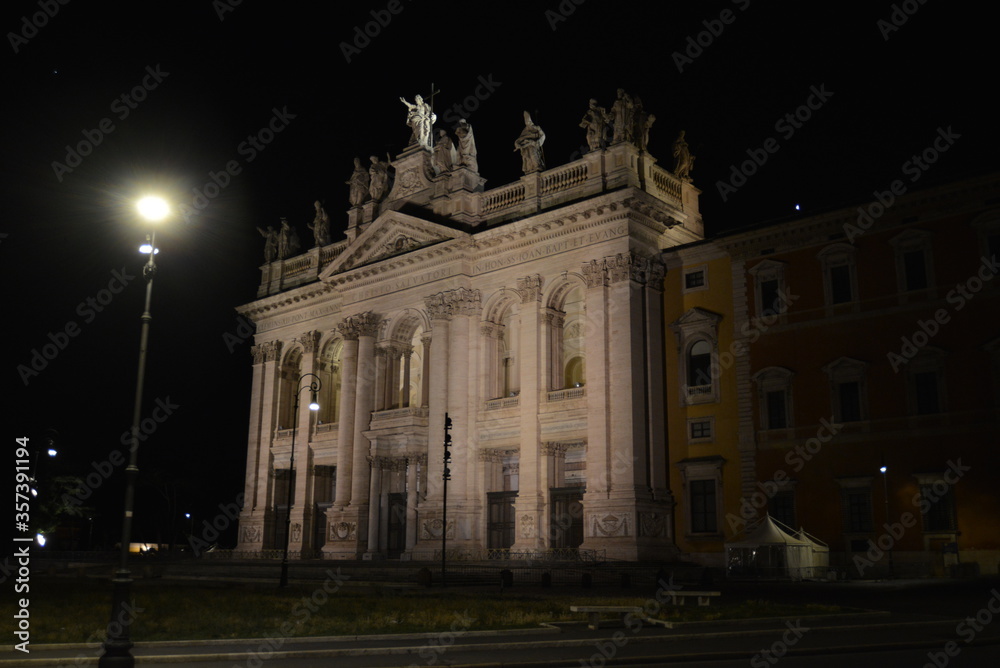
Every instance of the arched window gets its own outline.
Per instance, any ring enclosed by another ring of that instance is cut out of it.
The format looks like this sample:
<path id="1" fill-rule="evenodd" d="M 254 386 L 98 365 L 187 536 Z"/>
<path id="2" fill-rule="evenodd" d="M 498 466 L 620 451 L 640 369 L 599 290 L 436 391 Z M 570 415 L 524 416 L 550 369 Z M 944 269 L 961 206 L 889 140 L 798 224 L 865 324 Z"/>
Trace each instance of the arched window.
<path id="1" fill-rule="evenodd" d="M 585 384 L 585 371 L 584 358 L 581 356 L 577 356 L 570 359 L 567 363 L 565 369 L 565 380 L 564 385 L 566 388 L 581 387 Z"/>
<path id="2" fill-rule="evenodd" d="M 320 409 L 317 416 L 318 424 L 329 424 L 339 422 L 339 398 L 341 381 L 340 374 L 340 360 L 343 342 L 339 340 L 332 340 L 323 347 L 319 360 L 319 372 L 321 387 L 319 394 Z"/>
<path id="3" fill-rule="evenodd" d="M 697 340 L 690 348 L 688 354 L 687 366 L 688 376 L 688 386 L 691 388 L 706 386 L 711 386 L 712 382 L 711 371 L 711 360 L 712 346 L 707 340 Z"/>

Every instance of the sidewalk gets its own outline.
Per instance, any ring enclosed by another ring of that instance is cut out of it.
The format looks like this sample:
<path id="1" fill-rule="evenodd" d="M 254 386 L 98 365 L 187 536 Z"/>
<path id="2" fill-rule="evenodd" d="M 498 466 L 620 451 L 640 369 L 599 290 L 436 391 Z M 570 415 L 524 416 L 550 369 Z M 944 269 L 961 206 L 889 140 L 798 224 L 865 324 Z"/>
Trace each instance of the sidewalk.
<path id="1" fill-rule="evenodd" d="M 628 665 L 723 659 L 751 659 L 765 650 L 798 655 L 867 652 L 907 648 L 923 648 L 939 652 L 949 640 L 964 646 L 968 634 L 957 635 L 961 620 L 923 615 L 861 613 L 855 616 L 840 615 L 834 618 L 805 617 L 797 620 L 757 620 L 740 623 L 719 622 L 708 628 L 670 630 L 644 625 L 640 628 L 603 627 L 598 631 L 588 631 L 584 622 L 524 630 L 286 639 L 259 639 L 140 643 L 132 650 L 138 664 L 181 665 L 191 668 L 222 666 L 260 666 L 265 660 L 268 668 L 327 665 L 338 656 L 337 665 L 367 668 L 416 665 L 485 666 L 539 666 Z M 38 645 L 28 655 L 4 646 L 0 652 L 0 666 L 95 666 L 102 652 L 99 645 Z M 1000 624 L 983 626 L 971 641 L 976 645 L 1000 643 Z"/>

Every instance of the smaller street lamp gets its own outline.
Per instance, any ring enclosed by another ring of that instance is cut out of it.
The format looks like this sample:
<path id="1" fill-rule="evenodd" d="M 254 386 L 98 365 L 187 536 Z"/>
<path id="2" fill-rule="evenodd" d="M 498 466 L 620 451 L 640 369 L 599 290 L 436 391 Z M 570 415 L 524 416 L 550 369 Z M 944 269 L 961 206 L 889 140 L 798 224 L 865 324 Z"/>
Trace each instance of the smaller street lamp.
<path id="1" fill-rule="evenodd" d="M 311 392 L 311 398 L 308 406 L 311 411 L 318 411 L 320 407 L 318 401 L 318 393 L 322 385 L 320 378 L 314 373 L 306 373 L 299 377 L 297 382 L 299 386 L 295 393 L 292 421 L 292 434 L 290 454 L 289 471 L 287 482 L 288 487 L 284 549 L 279 586 L 285 588 L 288 584 L 288 558 L 290 537 L 291 513 L 294 497 L 293 475 L 294 469 L 295 441 L 301 391 L 308 388 Z M 307 376 L 315 379 L 304 385 L 300 384 Z"/>

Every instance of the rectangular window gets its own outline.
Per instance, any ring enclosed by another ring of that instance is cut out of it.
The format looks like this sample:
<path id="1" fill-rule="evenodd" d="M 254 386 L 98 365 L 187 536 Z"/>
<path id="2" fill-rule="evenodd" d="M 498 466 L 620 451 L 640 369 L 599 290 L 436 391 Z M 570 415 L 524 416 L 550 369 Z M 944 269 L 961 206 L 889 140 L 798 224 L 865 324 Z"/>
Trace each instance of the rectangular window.
<path id="1" fill-rule="evenodd" d="M 829 274 L 831 293 L 831 300 L 833 304 L 839 304 L 853 301 L 853 292 L 851 283 L 850 268 L 848 265 L 838 265 L 830 268 Z"/>
<path id="2" fill-rule="evenodd" d="M 760 316 L 776 315 L 782 313 L 782 308 L 779 299 L 779 281 L 776 279 L 764 280 L 759 284 L 761 311 Z"/>
<path id="3" fill-rule="evenodd" d="M 716 512 L 716 485 L 715 480 L 694 480 L 689 483 L 691 508 L 691 533 L 713 533 L 717 531 Z"/>
<path id="4" fill-rule="evenodd" d="M 862 420 L 861 409 L 860 384 L 856 381 L 839 383 L 837 387 L 840 413 L 839 418 L 841 422 L 851 422 Z"/>
<path id="5" fill-rule="evenodd" d="M 690 289 L 704 286 L 705 280 L 704 270 L 698 270 L 700 271 L 695 271 L 685 274 L 685 288 Z"/>
<path id="6" fill-rule="evenodd" d="M 942 481 L 936 483 L 938 489 L 934 490 L 934 485 L 921 485 L 921 494 L 923 498 L 922 510 L 927 510 L 923 514 L 924 531 L 928 532 L 943 531 L 955 531 L 954 502 L 952 488 Z"/>
<path id="7" fill-rule="evenodd" d="M 767 429 L 782 429 L 788 427 L 786 393 L 785 389 L 766 392 Z"/>
<path id="8" fill-rule="evenodd" d="M 711 420 L 699 420 L 690 423 L 690 439 L 708 439 L 712 437 Z"/>
<path id="9" fill-rule="evenodd" d="M 769 514 L 776 520 L 791 528 L 796 528 L 795 505 L 794 492 L 790 490 L 786 491 L 777 492 L 771 499 L 769 503 Z"/>
<path id="10" fill-rule="evenodd" d="M 926 415 L 940 412 L 937 372 L 932 371 L 915 373 L 913 377 L 916 403 L 916 411 L 918 415 Z"/>
<path id="11" fill-rule="evenodd" d="M 903 261 L 905 276 L 905 289 L 908 291 L 924 289 L 928 287 L 928 280 L 924 249 L 906 251 L 903 255 Z"/>
<path id="12" fill-rule="evenodd" d="M 872 528 L 872 511 L 870 490 L 864 490 L 848 490 L 844 492 L 844 519 L 845 531 L 851 533 L 871 532 Z"/>

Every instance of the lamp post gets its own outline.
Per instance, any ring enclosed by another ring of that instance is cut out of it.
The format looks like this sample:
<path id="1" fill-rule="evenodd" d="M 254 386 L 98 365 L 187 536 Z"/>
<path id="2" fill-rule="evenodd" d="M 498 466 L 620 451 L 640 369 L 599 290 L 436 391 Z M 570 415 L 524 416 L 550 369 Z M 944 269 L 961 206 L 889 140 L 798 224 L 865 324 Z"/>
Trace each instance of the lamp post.
<path id="1" fill-rule="evenodd" d="M 156 270 L 155 259 L 155 231 L 147 236 L 147 244 L 140 247 L 140 251 L 149 255 L 143 270 L 143 276 L 146 282 L 146 290 L 144 311 L 141 317 L 141 328 L 137 380 L 135 393 L 129 461 L 126 471 L 126 481 L 119 568 L 115 571 L 111 616 L 107 629 L 107 637 L 103 644 L 104 652 L 97 665 L 101 668 L 133 668 L 136 662 L 130 651 L 133 646 L 130 637 L 130 627 L 133 620 L 129 604 L 131 596 L 131 576 L 128 566 L 135 484 L 138 472 L 137 456 L 149 328 L 151 319 L 150 313 L 153 278 Z M 164 219 L 169 214 L 169 208 L 165 201 L 156 197 L 146 197 L 139 201 L 138 209 L 145 221 L 154 222 Z"/>
<path id="2" fill-rule="evenodd" d="M 889 498 L 887 480 L 887 468 L 884 462 L 884 454 L 883 457 L 883 462 L 879 470 L 882 474 L 883 480 L 885 506 L 886 528 L 888 530 L 890 522 L 889 507 Z M 889 577 L 891 580 L 894 576 L 893 546 L 891 543 L 888 550 L 889 564 Z"/>
<path id="3" fill-rule="evenodd" d="M 322 384 L 320 379 L 315 373 L 305 373 L 296 382 L 300 385 L 296 390 L 293 410 L 292 433 L 289 468 L 289 473 L 287 483 L 288 488 L 284 546 L 279 587 L 288 587 L 288 558 L 290 537 L 291 513 L 294 497 L 293 473 L 294 469 L 295 439 L 296 437 L 300 394 L 303 389 L 309 389 L 311 393 L 311 400 L 308 408 L 312 411 L 318 411 L 320 407 L 317 398 L 317 394 Z M 316 379 L 305 385 L 301 385 L 302 381 L 310 376 Z"/>

